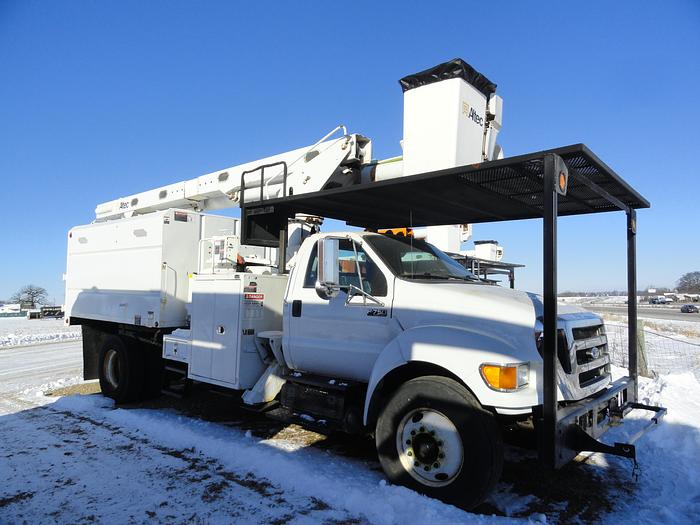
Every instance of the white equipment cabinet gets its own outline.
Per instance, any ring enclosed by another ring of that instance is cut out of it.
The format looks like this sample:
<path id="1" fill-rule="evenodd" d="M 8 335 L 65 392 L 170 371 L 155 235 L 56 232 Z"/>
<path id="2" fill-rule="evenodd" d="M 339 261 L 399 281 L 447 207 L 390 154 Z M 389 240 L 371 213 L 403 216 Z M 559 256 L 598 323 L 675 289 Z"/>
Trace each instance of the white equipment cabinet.
<path id="1" fill-rule="evenodd" d="M 190 275 L 198 270 L 198 254 L 196 248 L 200 239 L 214 235 L 234 235 L 238 233 L 238 219 L 204 215 L 190 211 L 169 209 L 144 215 L 74 227 L 69 233 L 67 255 L 66 288 L 66 317 L 85 318 L 150 327 L 181 327 L 187 325 L 187 303 L 189 299 L 188 281 Z"/>
<path id="2" fill-rule="evenodd" d="M 163 357 L 188 363 L 188 378 L 203 381 L 235 389 L 251 389 L 267 367 L 255 343 L 255 335 L 266 330 L 282 330 L 282 308 L 287 279 L 286 275 L 258 275 L 247 273 L 196 275 L 190 281 L 191 299 L 191 330 L 178 330 L 164 337 Z"/>

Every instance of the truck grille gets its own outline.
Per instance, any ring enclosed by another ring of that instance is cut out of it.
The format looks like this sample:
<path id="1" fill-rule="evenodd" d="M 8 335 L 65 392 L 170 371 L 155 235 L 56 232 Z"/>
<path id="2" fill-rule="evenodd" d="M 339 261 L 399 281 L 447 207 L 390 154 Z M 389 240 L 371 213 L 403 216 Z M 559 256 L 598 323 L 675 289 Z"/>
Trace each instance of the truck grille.
<path id="1" fill-rule="evenodd" d="M 579 387 L 584 388 L 588 387 L 609 376 L 609 360 L 607 338 L 603 325 L 595 325 L 591 326 L 572 328 L 572 334 L 574 339 L 571 350 L 571 355 L 575 358 Z"/>
<path id="2" fill-rule="evenodd" d="M 605 333 L 602 325 L 597 325 L 593 326 L 581 327 L 571 329 L 575 340 L 587 339 L 591 337 L 602 335 Z"/>
<path id="3" fill-rule="evenodd" d="M 579 385 L 583 388 L 593 384 L 602 378 L 606 377 L 608 375 L 606 371 L 607 365 L 603 365 L 581 373 L 579 375 Z"/>

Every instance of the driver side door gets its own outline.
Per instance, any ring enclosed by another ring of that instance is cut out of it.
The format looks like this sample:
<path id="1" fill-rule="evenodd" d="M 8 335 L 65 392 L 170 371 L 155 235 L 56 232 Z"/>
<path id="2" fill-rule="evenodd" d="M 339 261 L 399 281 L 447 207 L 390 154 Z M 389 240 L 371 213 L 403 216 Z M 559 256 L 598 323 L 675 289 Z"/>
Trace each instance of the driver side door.
<path id="1" fill-rule="evenodd" d="M 318 259 L 315 246 L 309 258 L 303 281 L 303 286 L 296 286 L 291 298 L 289 322 L 292 360 L 298 369 L 327 376 L 336 376 L 363 381 L 368 380 L 375 361 L 381 351 L 398 333 L 399 329 L 391 315 L 391 304 L 393 296 L 393 275 L 382 269 L 360 244 L 349 238 L 342 238 L 339 242 L 339 272 L 341 291 L 337 296 L 329 300 L 321 299 L 315 289 L 318 265 Z M 352 286 L 377 298 L 381 305 L 360 293 L 349 293 Z"/>

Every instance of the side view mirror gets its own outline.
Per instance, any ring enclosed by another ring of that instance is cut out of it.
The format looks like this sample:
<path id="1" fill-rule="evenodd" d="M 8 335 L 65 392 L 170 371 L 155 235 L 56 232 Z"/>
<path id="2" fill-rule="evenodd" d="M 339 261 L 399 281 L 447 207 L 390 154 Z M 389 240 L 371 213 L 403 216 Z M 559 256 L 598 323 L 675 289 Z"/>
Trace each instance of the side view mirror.
<path id="1" fill-rule="evenodd" d="M 340 292 L 339 277 L 339 239 L 335 238 L 322 238 L 317 241 L 318 267 L 315 289 L 321 299 L 328 300 L 337 296 Z"/>

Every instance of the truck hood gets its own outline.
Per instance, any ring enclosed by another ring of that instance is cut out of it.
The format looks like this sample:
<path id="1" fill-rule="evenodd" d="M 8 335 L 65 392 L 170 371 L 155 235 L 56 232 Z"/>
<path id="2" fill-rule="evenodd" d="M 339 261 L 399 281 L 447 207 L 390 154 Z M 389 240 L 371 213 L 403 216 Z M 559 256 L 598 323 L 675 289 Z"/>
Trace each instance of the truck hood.
<path id="1" fill-rule="evenodd" d="M 485 333 L 522 337 L 522 333 L 527 333 L 528 339 L 532 338 L 535 330 L 540 329 L 543 312 L 543 298 L 536 294 L 483 284 L 454 281 L 439 281 L 431 282 L 396 279 L 393 315 L 406 330 L 412 328 L 429 324 L 462 327 Z M 593 318 L 600 319 L 597 315 L 577 306 L 558 304 L 558 318 L 560 323 Z"/>
<path id="2" fill-rule="evenodd" d="M 393 315 L 406 330 L 419 326 L 432 325 L 442 325 L 462 328 L 487 334 L 497 334 L 508 337 L 520 337 L 526 332 L 529 339 L 533 339 L 537 315 L 536 296 L 523 292 L 495 286 L 456 281 L 437 281 L 431 282 L 396 279 L 393 309 Z"/>

